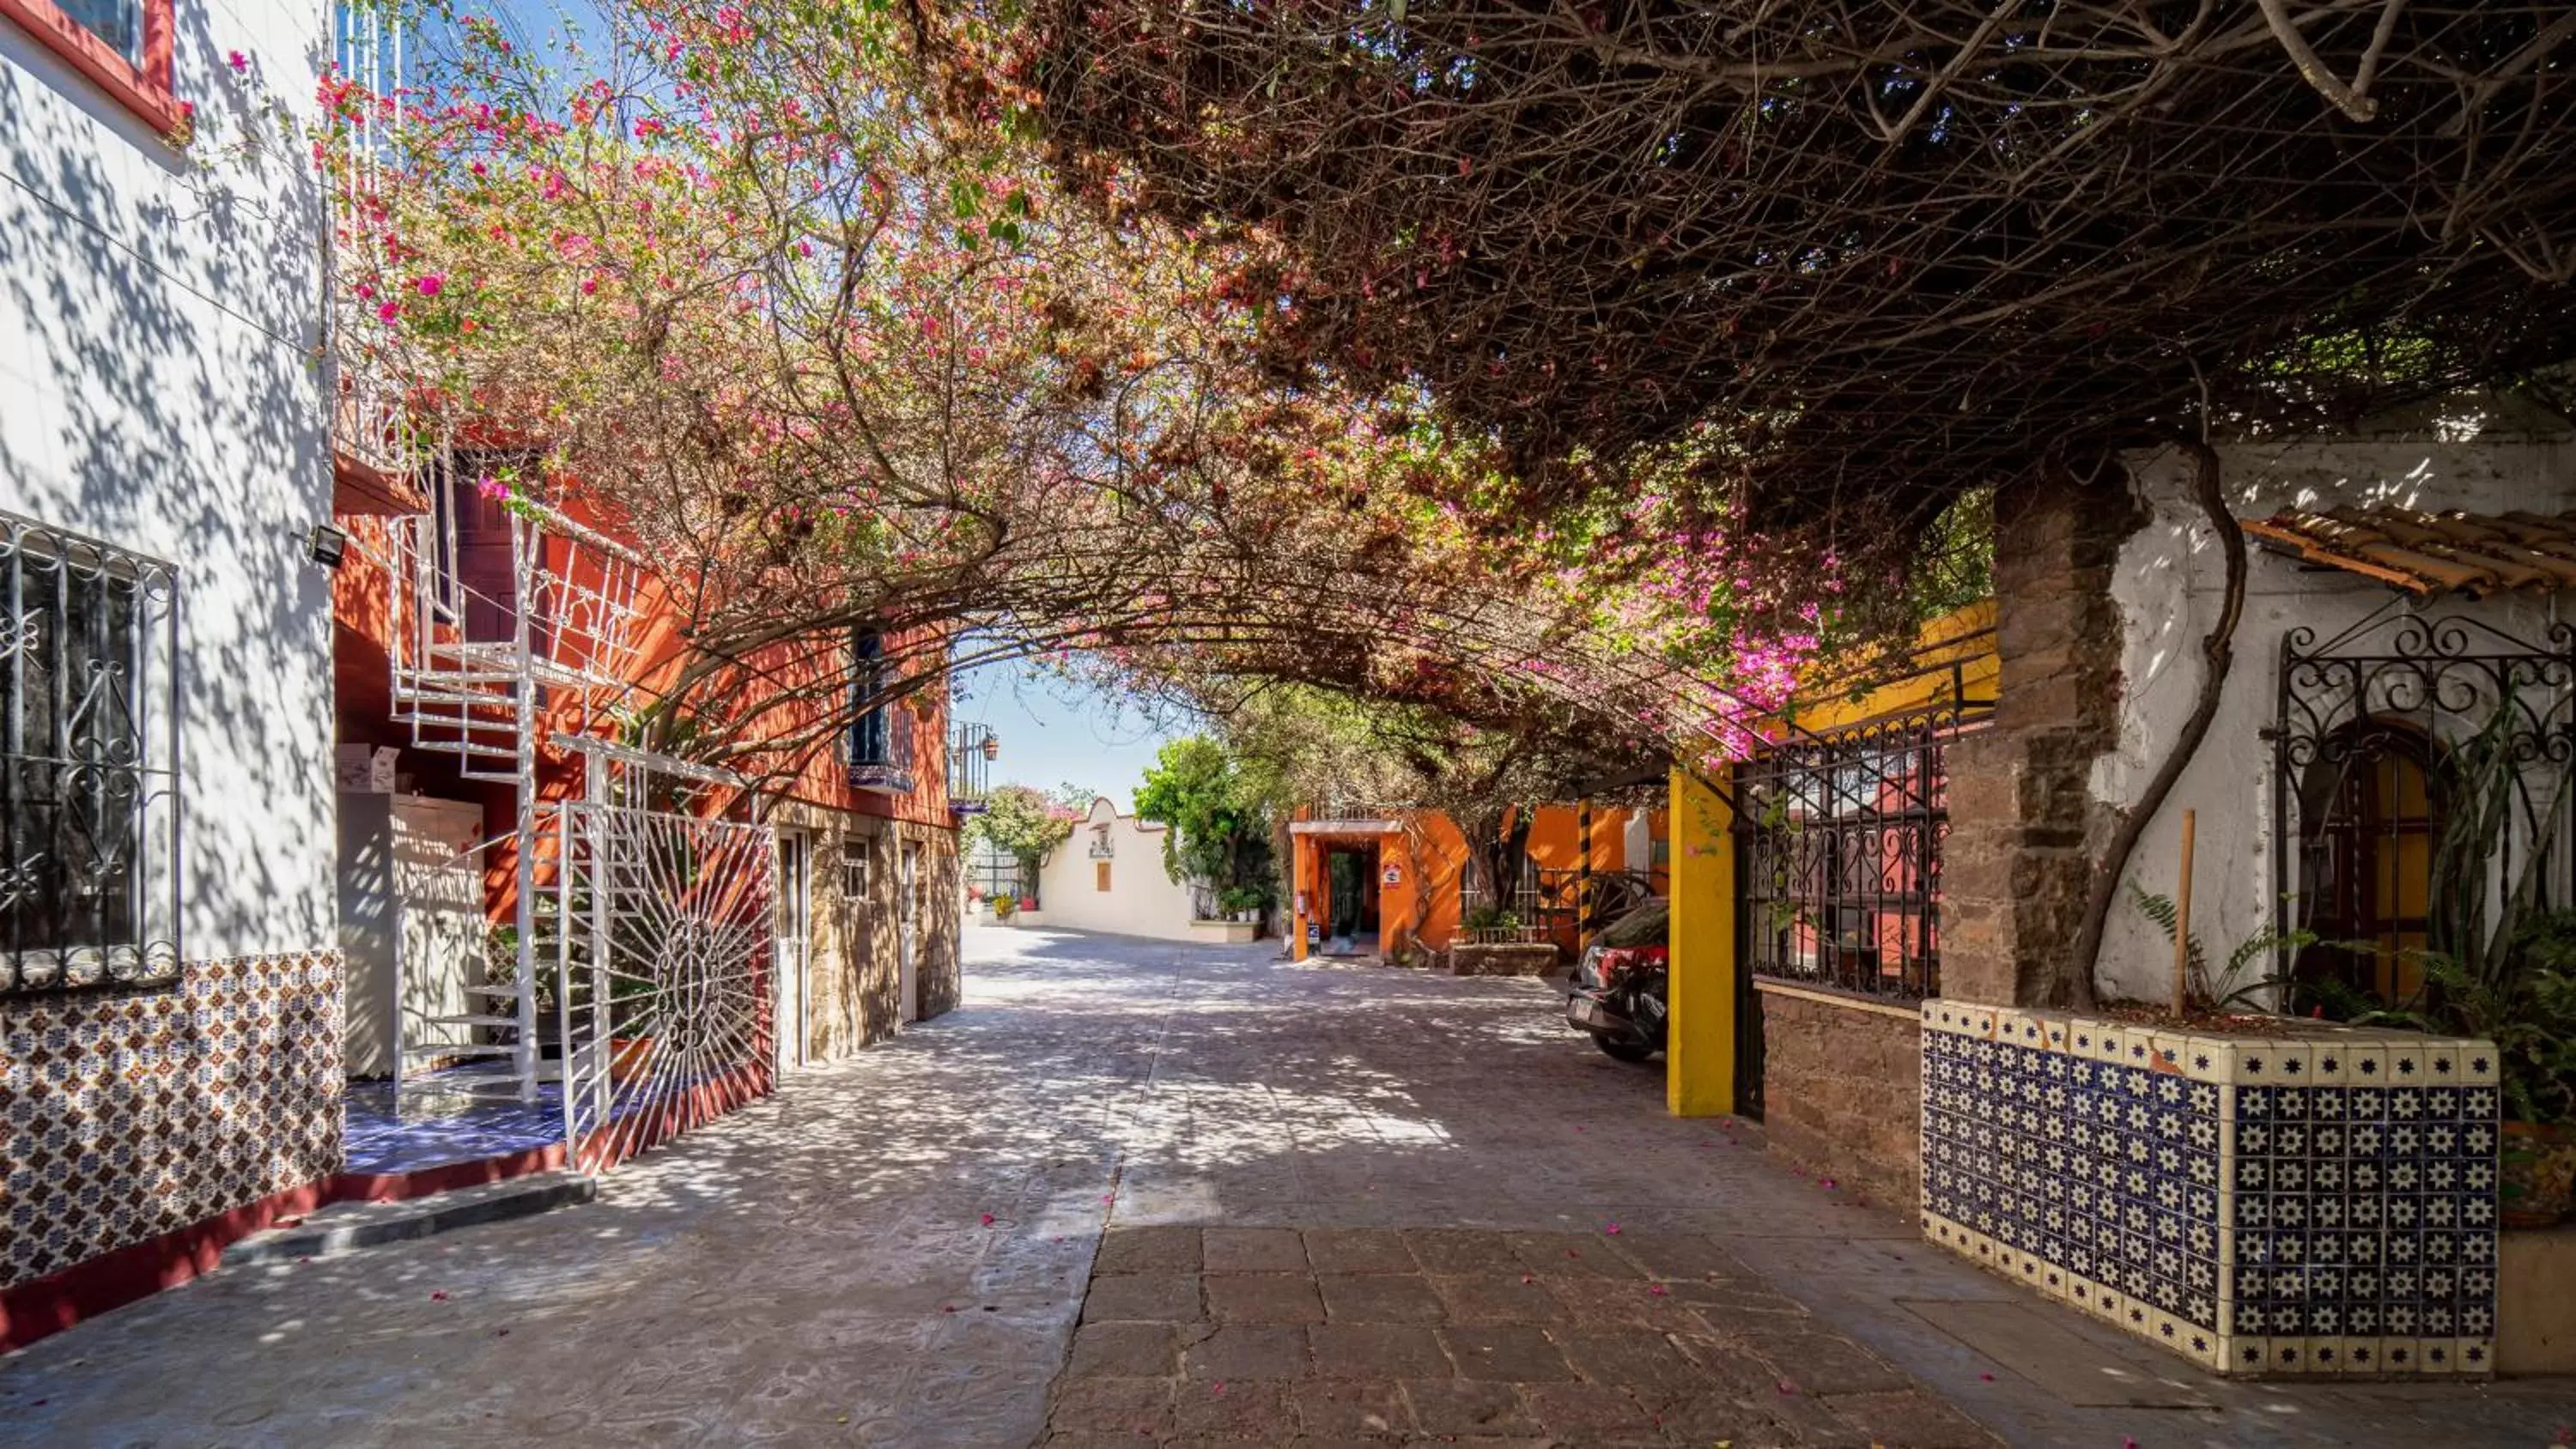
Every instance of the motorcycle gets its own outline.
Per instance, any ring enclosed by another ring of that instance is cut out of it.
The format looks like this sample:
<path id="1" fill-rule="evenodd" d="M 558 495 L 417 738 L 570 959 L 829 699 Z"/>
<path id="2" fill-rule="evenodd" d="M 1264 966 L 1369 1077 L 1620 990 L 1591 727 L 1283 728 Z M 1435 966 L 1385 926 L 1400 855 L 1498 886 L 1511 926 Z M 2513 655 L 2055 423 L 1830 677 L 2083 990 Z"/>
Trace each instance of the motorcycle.
<path id="1" fill-rule="evenodd" d="M 1670 952 L 1663 946 L 1593 946 L 1579 961 L 1565 1007 L 1568 1024 L 1591 1035 L 1600 1050 L 1620 1061 L 1642 1063 L 1666 1047 Z"/>

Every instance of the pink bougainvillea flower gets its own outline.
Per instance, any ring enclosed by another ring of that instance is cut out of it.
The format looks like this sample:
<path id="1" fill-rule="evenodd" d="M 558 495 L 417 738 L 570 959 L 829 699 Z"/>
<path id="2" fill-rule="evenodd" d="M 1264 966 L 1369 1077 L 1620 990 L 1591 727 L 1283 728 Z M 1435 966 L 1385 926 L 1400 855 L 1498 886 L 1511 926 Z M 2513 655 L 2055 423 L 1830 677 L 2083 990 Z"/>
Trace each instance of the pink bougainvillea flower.
<path id="1" fill-rule="evenodd" d="M 1620 1225 L 1615 1221 L 1610 1221 L 1603 1230 L 1606 1235 L 1618 1235 L 1622 1231 Z"/>
<path id="2" fill-rule="evenodd" d="M 443 274 L 427 274 L 416 280 L 416 288 L 422 297 L 436 297 L 442 292 L 444 284 Z"/>
<path id="3" fill-rule="evenodd" d="M 993 1225 L 995 1221 L 994 1215 L 988 1212 L 980 1215 L 980 1222 L 982 1226 L 988 1227 Z"/>
<path id="4" fill-rule="evenodd" d="M 246 74 L 249 67 L 249 61 L 246 55 L 237 49 L 227 52 L 226 60 L 229 67 L 237 74 Z"/>
<path id="5" fill-rule="evenodd" d="M 485 474 L 478 478 L 476 484 L 477 492 L 486 499 L 497 500 L 506 498 L 509 494 L 510 490 L 507 484 L 490 474 Z"/>
<path id="6" fill-rule="evenodd" d="M 399 316 L 399 308 L 395 303 L 388 301 L 379 306 L 377 315 L 382 322 L 391 323 L 397 320 Z"/>
<path id="7" fill-rule="evenodd" d="M 1661 1283 L 1651 1283 L 1648 1287 L 1649 1296 L 1660 1297 L 1668 1296 L 1669 1290 L 1667 1286 Z"/>
<path id="8" fill-rule="evenodd" d="M 431 1301 L 438 1302 L 448 1301 L 449 1295 L 445 1290 L 434 1290 L 430 1295 Z"/>

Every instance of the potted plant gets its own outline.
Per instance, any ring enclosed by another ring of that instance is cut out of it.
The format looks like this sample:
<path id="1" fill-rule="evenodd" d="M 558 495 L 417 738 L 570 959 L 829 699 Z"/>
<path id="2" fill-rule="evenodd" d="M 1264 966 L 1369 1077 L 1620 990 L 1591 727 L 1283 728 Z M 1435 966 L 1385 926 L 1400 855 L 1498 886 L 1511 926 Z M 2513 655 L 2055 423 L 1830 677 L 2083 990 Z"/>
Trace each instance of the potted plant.
<path id="1" fill-rule="evenodd" d="M 996 894 L 992 899 L 991 904 L 995 920 L 999 923 L 1007 924 L 1016 913 L 1018 903 L 1016 899 L 1006 894 Z"/>
<path id="2" fill-rule="evenodd" d="M 2448 954 L 2409 952 L 2424 968 L 2426 987 L 2419 1005 L 2362 1019 L 2491 1039 L 2498 1049 L 2498 1078 L 2503 1110 L 2499 1156 L 2499 1207 L 2505 1227 L 2547 1228 L 2566 1218 L 2576 1191 L 2576 910 L 2534 914 L 2518 922 L 2495 972 L 2482 976 Z"/>

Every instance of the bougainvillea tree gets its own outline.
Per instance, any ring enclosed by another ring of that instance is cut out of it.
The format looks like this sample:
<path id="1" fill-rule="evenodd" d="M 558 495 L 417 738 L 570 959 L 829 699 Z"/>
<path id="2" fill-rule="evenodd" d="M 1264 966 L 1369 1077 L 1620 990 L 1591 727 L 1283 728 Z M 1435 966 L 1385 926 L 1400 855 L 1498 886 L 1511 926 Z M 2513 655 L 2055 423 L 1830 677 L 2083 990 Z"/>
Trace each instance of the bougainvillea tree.
<path id="1" fill-rule="evenodd" d="M 336 277 L 368 368 L 393 380 L 421 428 L 421 462 L 517 508 L 572 516 L 632 544 L 678 624 L 678 646 L 634 709 L 640 742 L 784 770 L 834 737 L 847 715 L 988 657 L 1079 654 L 1142 682 L 1220 674 L 1286 679 L 1500 722 L 1534 700 L 1580 710 L 1613 744 L 1730 753 L 1807 657 L 1834 640 L 1830 553 L 1805 559 L 1805 595 L 1764 588 L 1745 539 L 1641 470 L 1629 494 L 1497 529 L 1518 491 L 1499 437 L 1448 418 L 1415 390 L 1275 373 L 1257 342 L 1276 297 L 1242 250 L 1166 225 L 1062 206 L 1040 152 L 1008 117 L 926 106 L 910 33 L 888 11 L 807 0 L 620 0 L 601 9 L 601 33 L 541 46 L 492 17 L 406 9 L 391 18 L 421 37 L 400 89 L 330 74 L 316 152 L 342 198 Z M 859 629 L 887 640 L 885 666 L 856 677 L 846 642 Z"/>

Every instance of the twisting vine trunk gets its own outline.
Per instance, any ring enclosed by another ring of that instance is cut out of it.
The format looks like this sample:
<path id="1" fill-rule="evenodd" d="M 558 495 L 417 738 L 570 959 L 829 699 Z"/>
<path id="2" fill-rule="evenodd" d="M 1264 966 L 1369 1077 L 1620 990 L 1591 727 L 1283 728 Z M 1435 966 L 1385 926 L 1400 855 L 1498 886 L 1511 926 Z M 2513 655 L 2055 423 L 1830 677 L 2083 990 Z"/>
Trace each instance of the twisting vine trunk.
<path id="1" fill-rule="evenodd" d="M 2178 446 L 2195 464 L 2194 493 L 2223 553 L 2226 574 L 2220 614 L 2203 641 L 2204 675 L 2196 703 L 2169 752 L 2137 800 L 2125 812 L 2094 869 L 2074 957 L 2077 967 L 2070 985 L 2073 1006 L 2082 1011 L 2098 1006 L 2096 985 L 2100 952 L 2109 914 L 2134 849 L 2200 747 L 2215 718 L 2233 662 L 2232 639 L 2242 614 L 2247 570 L 2247 547 L 2224 498 L 2218 454 L 2206 441 L 2184 440 Z"/>

